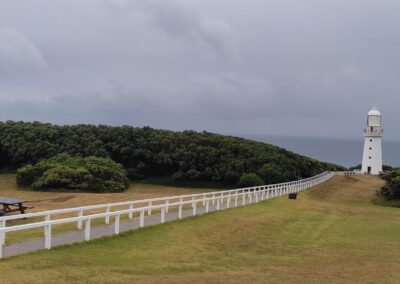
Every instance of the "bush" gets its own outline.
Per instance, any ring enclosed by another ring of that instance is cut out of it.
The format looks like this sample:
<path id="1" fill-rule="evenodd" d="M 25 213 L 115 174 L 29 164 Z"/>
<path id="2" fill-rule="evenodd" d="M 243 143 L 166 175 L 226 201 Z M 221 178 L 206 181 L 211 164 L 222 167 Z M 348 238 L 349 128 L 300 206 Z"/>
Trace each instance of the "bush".
<path id="1" fill-rule="evenodd" d="M 82 157 L 73 157 L 66 154 L 60 154 L 50 159 L 41 161 L 35 165 L 27 165 L 17 170 L 17 184 L 20 186 L 30 186 L 35 190 L 68 189 L 93 192 L 123 192 L 128 186 L 128 180 L 125 172 L 122 166 L 107 158 L 91 157 L 84 158 Z"/>
<path id="2" fill-rule="evenodd" d="M 392 171 L 386 172 L 381 174 L 381 176 L 386 182 L 385 186 L 382 187 L 377 193 L 377 195 L 382 197 L 387 200 L 400 200 L 400 169 L 397 169 Z"/>
<path id="3" fill-rule="evenodd" d="M 243 187 L 247 187 L 260 186 L 265 184 L 264 180 L 260 178 L 257 174 L 251 173 L 244 173 L 240 178 L 239 183 L 238 181 L 238 186 Z"/>

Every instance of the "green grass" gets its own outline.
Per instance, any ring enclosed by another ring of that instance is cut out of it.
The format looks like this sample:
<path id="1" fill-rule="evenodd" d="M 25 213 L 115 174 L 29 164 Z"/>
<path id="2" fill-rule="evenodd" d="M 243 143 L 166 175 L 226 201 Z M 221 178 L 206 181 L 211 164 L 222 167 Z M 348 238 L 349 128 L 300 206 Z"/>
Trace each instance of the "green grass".
<path id="1" fill-rule="evenodd" d="M 0 261 L 0 273 L 3 282 L 28 283 L 234 283 L 399 283 L 400 251 L 400 212 L 398 208 L 383 207 L 372 204 L 375 191 L 382 183 L 380 179 L 365 177 L 336 177 L 330 181 L 300 195 L 296 201 L 280 198 L 245 207 L 241 207 L 131 232 L 118 236 L 71 246 L 66 246 L 7 259 Z"/>

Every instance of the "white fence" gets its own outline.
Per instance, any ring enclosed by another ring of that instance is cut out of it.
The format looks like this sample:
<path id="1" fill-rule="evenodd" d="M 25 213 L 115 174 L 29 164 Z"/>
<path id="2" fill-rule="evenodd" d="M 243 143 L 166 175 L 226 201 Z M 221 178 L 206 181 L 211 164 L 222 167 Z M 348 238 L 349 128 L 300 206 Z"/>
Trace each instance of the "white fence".
<path id="1" fill-rule="evenodd" d="M 3 255 L 3 247 L 5 243 L 6 233 L 26 230 L 36 228 L 44 228 L 45 245 L 44 249 L 51 249 L 52 229 L 53 225 L 72 223 L 76 223 L 78 229 L 82 229 L 84 223 L 84 230 L 85 240 L 89 242 L 91 235 L 91 221 L 95 219 L 104 218 L 106 224 L 110 224 L 110 216 L 115 218 L 114 226 L 116 235 L 120 233 L 120 222 L 121 216 L 126 215 L 131 220 L 136 212 L 139 216 L 139 226 L 144 228 L 145 216 L 145 212 L 149 217 L 155 210 L 159 211 L 160 219 L 160 223 L 165 223 L 165 215 L 172 207 L 178 210 L 178 219 L 182 219 L 182 215 L 183 207 L 190 205 L 194 216 L 199 205 L 205 207 L 205 212 L 208 213 L 211 205 L 216 206 L 216 210 L 220 210 L 221 204 L 226 203 L 226 208 L 232 206 L 237 207 L 240 199 L 242 205 L 254 203 L 269 199 L 274 197 L 302 191 L 324 182 L 328 180 L 337 173 L 333 172 L 325 172 L 314 177 L 292 182 L 254 187 L 206 193 L 157 198 L 133 201 L 115 203 L 63 209 L 41 212 L 7 216 L 0 218 L 0 259 Z M 7 221 L 13 220 L 34 218 L 43 216 L 44 220 L 20 225 L 15 225 L 7 226 Z M 64 217 L 53 219 L 54 215 L 77 213 L 76 217 Z M 94 214 L 92 213 L 84 214 L 94 209 L 101 210 L 105 212 Z M 121 210 L 120 207 L 127 207 Z"/>

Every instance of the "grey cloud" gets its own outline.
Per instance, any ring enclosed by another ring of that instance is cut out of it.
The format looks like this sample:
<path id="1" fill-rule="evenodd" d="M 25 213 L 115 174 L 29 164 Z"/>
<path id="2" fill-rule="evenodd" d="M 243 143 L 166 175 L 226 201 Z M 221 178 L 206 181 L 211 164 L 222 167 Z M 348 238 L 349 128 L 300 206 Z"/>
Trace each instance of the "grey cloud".
<path id="1" fill-rule="evenodd" d="M 29 40 L 25 35 L 16 29 L 11 27 L 0 27 L 0 72 L 3 76 L 11 74 L 20 75 L 14 73 L 19 72 L 17 73 L 31 72 L 47 69 L 48 65 L 41 52 L 34 43 Z"/>
<path id="2" fill-rule="evenodd" d="M 140 11 L 150 18 L 151 22 L 159 29 L 168 35 L 178 39 L 190 41 L 196 39 L 208 45 L 221 56 L 233 59 L 236 57 L 236 49 L 234 37 L 234 33 L 230 26 L 222 19 L 209 17 L 197 12 L 193 4 L 199 1 L 191 0 L 144 0 L 140 1 L 118 0 L 108 0 L 108 4 L 114 11 L 123 12 L 130 11 L 133 9 Z"/>
<path id="3" fill-rule="evenodd" d="M 399 16 L 400 2 L 392 0 L 381 2 L 358 0 L 351 1 L 339 0 L 335 1 L 257 0 L 242 1 L 222 0 L 38 0 L 24 2 L 23 9 L 20 1 L 2 1 L 0 5 L 0 120 L 39 120 L 60 123 L 92 123 L 144 125 L 179 130 L 186 128 L 227 133 L 270 134 L 359 137 L 368 110 L 375 105 L 383 112 L 387 136 L 400 137 L 394 130 L 400 122 L 398 111 L 400 87 L 398 80 L 400 69 Z"/>

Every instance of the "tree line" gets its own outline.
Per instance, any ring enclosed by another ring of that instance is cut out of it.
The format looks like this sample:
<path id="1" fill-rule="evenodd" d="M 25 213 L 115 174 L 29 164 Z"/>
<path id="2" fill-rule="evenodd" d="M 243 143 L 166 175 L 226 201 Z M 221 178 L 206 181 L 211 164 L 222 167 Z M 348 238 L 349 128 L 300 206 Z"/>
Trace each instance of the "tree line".
<path id="1" fill-rule="evenodd" d="M 68 125 L 62 126 L 36 122 L 31 123 L 9 121 L 0 123 L 0 169 L 15 169 L 27 164 L 35 164 L 41 160 L 50 158 L 61 153 L 84 157 L 92 156 L 109 158 L 123 165 L 130 179 L 142 179 L 154 177 L 165 177 L 174 181 L 210 181 L 229 185 L 236 184 L 244 173 L 255 173 L 267 183 L 283 182 L 312 176 L 327 170 L 343 170 L 340 166 L 317 161 L 269 144 L 228 136 L 204 132 L 185 131 L 181 132 L 153 129 L 149 127 L 140 128 L 129 126 L 114 127 L 103 125 Z"/>

